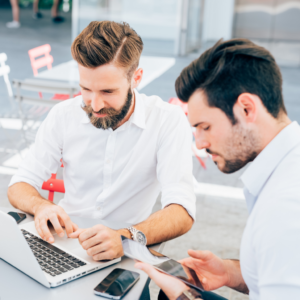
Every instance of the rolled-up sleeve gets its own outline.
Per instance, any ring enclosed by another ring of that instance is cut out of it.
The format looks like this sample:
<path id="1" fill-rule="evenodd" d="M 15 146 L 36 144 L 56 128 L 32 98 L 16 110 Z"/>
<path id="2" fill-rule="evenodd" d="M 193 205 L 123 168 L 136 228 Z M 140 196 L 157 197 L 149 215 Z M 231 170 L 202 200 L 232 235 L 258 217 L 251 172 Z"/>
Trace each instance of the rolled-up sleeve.
<path id="1" fill-rule="evenodd" d="M 165 121 L 168 126 L 162 126 L 158 142 L 157 157 L 157 177 L 161 185 L 162 195 L 161 199 L 162 207 L 163 208 L 171 204 L 178 204 L 185 208 L 191 217 L 195 220 L 196 210 L 196 200 L 193 187 L 192 160 L 192 152 L 191 148 L 192 140 L 192 132 L 190 126 L 186 117 L 180 107 L 174 107 L 167 120 Z"/>
<path id="2" fill-rule="evenodd" d="M 35 139 L 35 143 L 32 145 L 25 158 L 20 165 L 18 170 L 11 180 L 9 186 L 19 182 L 26 182 L 38 190 L 42 187 L 43 182 L 49 179 L 52 173 L 56 173 L 59 166 L 61 164 L 60 160 L 62 156 L 63 136 L 64 132 L 63 123 L 63 117 L 59 115 L 58 103 L 50 112 L 39 128 Z"/>

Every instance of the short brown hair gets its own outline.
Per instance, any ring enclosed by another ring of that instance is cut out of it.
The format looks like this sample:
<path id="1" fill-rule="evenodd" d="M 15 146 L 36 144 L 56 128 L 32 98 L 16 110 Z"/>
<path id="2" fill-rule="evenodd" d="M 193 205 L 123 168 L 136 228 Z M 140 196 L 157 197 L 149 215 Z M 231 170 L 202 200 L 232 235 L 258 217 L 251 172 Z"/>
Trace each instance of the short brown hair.
<path id="1" fill-rule="evenodd" d="M 74 59 L 80 64 L 88 68 L 93 68 L 113 62 L 118 66 L 123 67 L 127 69 L 127 76 L 130 78 L 135 70 L 138 66 L 141 53 L 143 49 L 143 43 L 141 38 L 126 22 L 120 23 L 109 21 L 93 21 L 79 34 L 73 42 L 71 48 L 71 52 Z"/>

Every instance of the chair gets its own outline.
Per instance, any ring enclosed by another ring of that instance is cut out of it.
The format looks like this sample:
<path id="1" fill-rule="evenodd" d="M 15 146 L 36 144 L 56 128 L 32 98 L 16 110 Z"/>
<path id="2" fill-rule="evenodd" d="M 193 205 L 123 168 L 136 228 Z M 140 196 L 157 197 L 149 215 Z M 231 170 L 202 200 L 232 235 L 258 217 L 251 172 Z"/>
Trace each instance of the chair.
<path id="1" fill-rule="evenodd" d="M 36 133 L 42 121 L 52 107 L 62 101 L 59 100 L 55 101 L 49 99 L 45 99 L 35 98 L 28 94 L 28 92 L 34 92 L 39 91 L 47 93 L 53 93 L 53 91 L 57 91 L 63 93 L 73 94 L 77 90 L 77 86 L 67 85 L 66 83 L 60 82 L 48 81 L 36 79 L 28 79 L 23 81 L 19 80 L 13 80 L 13 85 L 16 90 L 15 98 L 18 104 L 19 108 L 19 115 L 22 122 L 22 126 L 21 131 L 27 147 L 29 147 L 34 141 Z M 24 94 L 26 90 L 27 94 Z"/>
<path id="2" fill-rule="evenodd" d="M 52 202 L 53 202 L 54 196 L 54 192 L 56 192 L 65 193 L 65 189 L 63 180 L 59 179 L 56 179 L 56 174 L 52 174 L 50 179 L 44 182 L 42 186 L 43 191 L 44 190 L 48 190 L 49 191 L 48 200 Z"/>
<path id="3" fill-rule="evenodd" d="M 23 93 L 23 91 L 39 91 L 51 93 L 55 90 L 60 92 L 73 93 L 78 88 L 74 86 L 66 86 L 66 84 L 61 82 L 44 81 L 36 79 L 29 79 L 24 81 L 16 80 L 13 81 L 13 85 L 16 89 L 16 95 L 15 97 L 19 105 L 19 111 L 22 122 L 22 129 L 21 129 L 25 142 L 28 147 L 34 142 L 35 136 L 43 118 L 44 118 L 52 107 L 61 101 L 54 101 L 50 99 L 44 99 L 34 98 Z M 48 200 L 53 202 L 54 196 L 54 192 L 64 193 L 65 192 L 63 180 L 56 179 L 56 174 L 52 174 L 50 179 L 43 183 L 42 189 L 49 191 Z M 27 105 L 27 107 L 23 106 Z"/>
<path id="4" fill-rule="evenodd" d="M 9 66 L 5 64 L 5 62 L 7 59 L 7 55 L 4 53 L 0 53 L 0 76 L 3 76 L 7 89 L 8 94 L 11 100 L 13 96 L 12 88 L 9 79 L 8 75 L 10 72 L 10 68 Z"/>
<path id="5" fill-rule="evenodd" d="M 8 119 L 17 117 L 16 116 L 14 112 L 14 108 L 15 108 L 13 100 L 13 93 L 11 84 L 9 78 L 8 74 L 10 73 L 10 68 L 5 62 L 7 61 L 7 57 L 6 53 L 0 53 L 0 77 L 3 76 L 10 102 L 11 109 L 10 112 L 1 113 L 1 117 L 8 118 Z M 5 122 L 8 121 L 4 119 L 0 119 L 0 128 L 1 132 L 0 135 L 4 137 L 5 135 L 5 141 L 1 140 L 1 156 L 0 163 L 7 160 L 12 155 L 13 155 L 20 152 L 19 151 L 11 148 L 11 145 L 14 145 L 16 137 L 16 134 L 12 134 L 12 132 L 7 132 Z"/>
<path id="6" fill-rule="evenodd" d="M 188 114 L 188 107 L 187 103 L 183 103 L 179 98 L 172 97 L 169 101 L 170 104 L 176 105 L 181 107 L 187 117 Z M 195 146 L 192 146 L 192 150 L 195 156 L 199 162 L 201 166 L 205 169 L 206 169 L 206 165 L 204 161 L 198 156 L 196 151 L 194 147 Z M 195 137 L 195 133 L 193 132 L 194 137 Z"/>
<path id="7" fill-rule="evenodd" d="M 51 50 L 51 46 L 48 44 L 46 44 L 32 49 L 28 51 L 29 56 L 34 76 L 38 76 L 38 70 L 41 68 L 46 66 L 48 70 L 52 68 L 53 58 L 50 54 Z M 79 92 L 78 94 L 74 95 L 73 93 L 69 94 L 56 94 L 50 99 L 55 100 L 66 100 L 75 96 L 82 94 Z M 39 94 L 40 98 L 42 98 L 42 94 L 39 90 Z"/>

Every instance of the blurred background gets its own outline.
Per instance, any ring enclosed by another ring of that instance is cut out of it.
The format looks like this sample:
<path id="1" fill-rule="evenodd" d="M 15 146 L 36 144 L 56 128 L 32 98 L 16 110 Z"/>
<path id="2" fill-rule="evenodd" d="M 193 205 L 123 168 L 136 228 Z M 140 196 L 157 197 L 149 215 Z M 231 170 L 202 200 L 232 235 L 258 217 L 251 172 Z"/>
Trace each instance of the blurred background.
<path id="1" fill-rule="evenodd" d="M 293 120 L 300 122 L 300 0 L 293 1 L 283 0 L 96 0 L 40 0 L 38 5 L 32 0 L 22 0 L 18 1 L 0 0 L 0 206 L 10 206 L 6 195 L 7 185 L 33 142 L 35 133 L 41 122 L 53 105 L 78 93 L 78 72 L 70 54 L 70 46 L 75 37 L 93 20 L 110 20 L 129 23 L 143 39 L 145 45 L 141 65 L 146 72 L 139 91 L 149 95 L 156 94 L 166 101 L 176 97 L 174 83 L 183 68 L 219 39 L 246 38 L 269 49 L 274 56 L 282 71 L 284 97 L 289 117 Z M 197 219 L 192 230 L 184 236 L 167 243 L 164 250 L 165 254 L 176 259 L 185 257 L 189 248 L 210 250 L 224 258 L 238 258 L 240 241 L 247 218 L 247 212 L 239 178 L 243 170 L 230 175 L 221 174 L 205 152 L 196 150 L 193 144 L 193 156 L 195 184 L 195 192 L 197 196 Z M 224 288 L 216 291 L 229 299 L 248 299 L 248 297 Z M 20 8 L 18 20 L 13 21 L 11 4 Z M 156 299 L 158 291 L 157 287 L 151 282 L 151 299 Z M 56 193 L 54 200 L 57 204 L 64 194 Z M 57 178 L 62 178 L 62 171 L 58 170 Z M 159 198 L 154 210 L 160 209 Z M 40 191 L 44 196 L 48 197 L 48 191 Z"/>

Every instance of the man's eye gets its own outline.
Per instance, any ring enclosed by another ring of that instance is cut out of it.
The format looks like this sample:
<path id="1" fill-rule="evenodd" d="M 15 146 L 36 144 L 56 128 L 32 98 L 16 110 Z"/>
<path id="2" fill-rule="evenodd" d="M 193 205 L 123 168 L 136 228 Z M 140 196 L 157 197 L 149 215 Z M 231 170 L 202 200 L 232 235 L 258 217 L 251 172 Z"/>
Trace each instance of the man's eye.
<path id="1" fill-rule="evenodd" d="M 209 130 L 210 126 L 207 127 L 203 129 L 206 131 Z"/>

